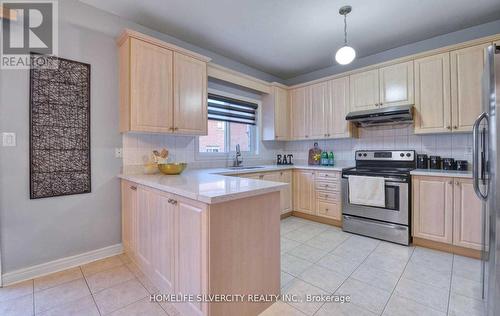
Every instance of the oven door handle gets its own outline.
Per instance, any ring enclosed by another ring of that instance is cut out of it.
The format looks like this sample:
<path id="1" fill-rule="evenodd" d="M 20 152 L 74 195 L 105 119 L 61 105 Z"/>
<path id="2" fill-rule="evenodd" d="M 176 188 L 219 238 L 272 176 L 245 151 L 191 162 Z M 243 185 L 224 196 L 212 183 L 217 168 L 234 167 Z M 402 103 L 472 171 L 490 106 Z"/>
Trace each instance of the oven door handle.
<path id="1" fill-rule="evenodd" d="M 362 221 L 369 222 L 374 225 L 385 227 L 387 228 L 388 227 L 393 229 L 402 230 L 406 230 L 406 227 L 402 227 L 401 225 L 397 225 L 388 223 L 383 223 L 376 221 L 368 219 L 363 219 L 361 220 L 357 218 L 349 216 L 350 215 L 343 215 L 343 218 L 346 220 Z"/>
<path id="2" fill-rule="evenodd" d="M 406 180 L 395 178 L 384 178 L 384 179 L 386 182 L 386 184 L 391 183 L 396 183 L 400 184 L 403 183 L 403 184 L 408 182 L 404 181 Z M 341 178 L 348 180 L 349 176 L 350 175 L 345 175 Z"/>

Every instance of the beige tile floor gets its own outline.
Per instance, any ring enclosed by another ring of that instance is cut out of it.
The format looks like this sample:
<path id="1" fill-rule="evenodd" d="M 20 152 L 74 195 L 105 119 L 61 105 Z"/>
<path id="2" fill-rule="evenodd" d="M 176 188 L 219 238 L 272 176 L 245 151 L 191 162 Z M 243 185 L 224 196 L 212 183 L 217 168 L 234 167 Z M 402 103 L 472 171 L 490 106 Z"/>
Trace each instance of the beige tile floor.
<path id="1" fill-rule="evenodd" d="M 313 315 L 317 316 L 340 315 L 482 315 L 480 276 L 480 261 L 472 259 L 417 247 L 405 247 L 343 232 L 341 229 L 289 216 L 281 222 L 281 285 L 283 294 L 292 294 L 302 297 L 307 294 L 345 294 L 351 296 L 351 303 L 337 303 L 277 302 L 264 312 L 261 316 L 282 315 Z M 80 315 L 84 316 L 101 315 L 178 315 L 172 306 L 149 302 L 149 295 L 158 291 L 126 256 L 120 255 L 6 287 L 0 289 L 0 316 L 43 315 Z"/>

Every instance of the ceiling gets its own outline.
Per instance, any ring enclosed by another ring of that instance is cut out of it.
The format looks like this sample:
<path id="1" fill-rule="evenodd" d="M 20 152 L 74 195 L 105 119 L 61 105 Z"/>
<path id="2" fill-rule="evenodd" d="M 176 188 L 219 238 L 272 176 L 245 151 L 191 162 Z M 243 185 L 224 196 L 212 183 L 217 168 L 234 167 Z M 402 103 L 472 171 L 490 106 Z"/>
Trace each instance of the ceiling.
<path id="1" fill-rule="evenodd" d="M 81 0 L 81 1 L 153 29 L 214 52 L 283 79 L 287 79 L 332 65 L 334 61 L 332 55 L 343 43 L 343 18 L 338 13 L 338 9 L 345 4 L 352 5 L 354 11 L 347 17 L 349 42 L 356 50 L 359 58 L 389 49 L 472 26 L 492 21 L 500 18 L 500 0 L 347 0 L 192 0 Z"/>

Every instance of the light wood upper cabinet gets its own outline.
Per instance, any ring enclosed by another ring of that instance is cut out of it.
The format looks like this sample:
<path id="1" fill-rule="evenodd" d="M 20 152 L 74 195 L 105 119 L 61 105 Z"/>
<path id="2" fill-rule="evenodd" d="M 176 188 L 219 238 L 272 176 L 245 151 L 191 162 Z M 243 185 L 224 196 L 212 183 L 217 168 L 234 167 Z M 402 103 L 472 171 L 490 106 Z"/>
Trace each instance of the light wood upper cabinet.
<path id="1" fill-rule="evenodd" d="M 413 236 L 430 240 L 451 244 L 453 240 L 453 188 L 454 186 L 452 178 L 430 177 L 419 177 L 412 178 L 413 194 Z"/>
<path id="2" fill-rule="evenodd" d="M 271 89 L 271 93 L 263 96 L 262 123 L 262 128 L 263 140 L 288 140 L 290 137 L 290 104 L 289 91 L 286 89 L 277 85 L 273 85 Z"/>
<path id="3" fill-rule="evenodd" d="M 373 70 L 357 73 L 350 75 L 350 107 L 351 111 L 369 110 L 370 109 L 376 108 L 376 105 L 379 104 L 380 97 L 379 92 L 379 77 L 378 68 Z"/>
<path id="4" fill-rule="evenodd" d="M 415 133 L 428 133 L 451 132 L 451 111 L 450 88 L 450 53 L 444 53 L 414 60 L 415 74 Z"/>
<path id="5" fill-rule="evenodd" d="M 206 135 L 207 133 L 207 73 L 207 67 L 206 62 L 178 53 L 174 53 L 174 121 L 173 126 L 176 133 L 195 135 Z"/>
<path id="6" fill-rule="evenodd" d="M 379 85 L 380 103 L 382 107 L 414 104 L 414 84 L 413 61 L 400 63 L 384 67 L 379 69 Z"/>
<path id="7" fill-rule="evenodd" d="M 312 214 L 316 213 L 315 212 L 315 199 L 314 176 L 314 172 L 310 170 L 293 170 L 293 207 L 295 211 Z"/>
<path id="8" fill-rule="evenodd" d="M 307 87 L 309 90 L 311 95 L 310 99 L 311 101 L 309 105 L 310 107 L 310 112 L 309 131 L 306 136 L 313 139 L 324 138 L 328 136 L 327 132 L 327 128 L 328 124 L 326 113 L 327 107 L 326 103 L 327 99 L 327 85 L 326 81 L 321 83 L 315 84 Z"/>
<path id="9" fill-rule="evenodd" d="M 482 250 L 482 220 L 483 222 L 482 206 L 481 202 L 475 193 L 473 188 L 472 179 L 457 179 L 453 182 L 455 183 L 454 194 L 454 224 L 453 245 Z"/>
<path id="10" fill-rule="evenodd" d="M 171 132 L 173 127 L 173 109 L 172 105 L 173 97 L 172 83 L 173 69 L 173 52 L 152 44 L 132 38 L 130 41 L 130 130 L 146 132 Z"/>
<path id="11" fill-rule="evenodd" d="M 210 59 L 197 54 L 133 31 L 125 31 L 118 40 L 119 50 L 120 110 L 120 132 L 134 131 L 139 132 L 166 133 L 174 133 L 190 135 L 207 135 L 207 73 L 206 64 Z"/>
<path id="12" fill-rule="evenodd" d="M 309 138 L 307 134 L 309 129 L 310 91 L 305 87 L 300 87 L 302 88 L 297 88 L 290 91 L 290 105 L 291 127 L 291 137 L 294 139 L 304 139 Z"/>
<path id="13" fill-rule="evenodd" d="M 452 51 L 451 54 L 451 93 L 452 115 L 452 125 L 453 131 L 463 132 L 467 132 L 471 131 L 475 120 L 480 115 L 482 107 L 482 87 L 481 80 L 487 52 L 486 49 L 489 45 L 489 43 Z"/>
<path id="14" fill-rule="evenodd" d="M 327 81 L 326 106 L 325 115 L 328 138 L 343 138 L 352 136 L 352 124 L 344 119 L 349 111 L 349 76 Z"/>

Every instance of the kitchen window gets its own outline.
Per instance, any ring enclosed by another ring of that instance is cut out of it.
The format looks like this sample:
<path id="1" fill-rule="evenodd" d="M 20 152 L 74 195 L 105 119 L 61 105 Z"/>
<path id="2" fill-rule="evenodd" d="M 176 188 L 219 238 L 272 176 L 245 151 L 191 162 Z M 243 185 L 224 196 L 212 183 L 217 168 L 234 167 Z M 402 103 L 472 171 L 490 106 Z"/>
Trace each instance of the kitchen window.
<path id="1" fill-rule="evenodd" d="M 257 127 L 258 105 L 255 101 L 253 102 L 220 94 L 208 93 L 208 135 L 198 137 L 198 148 L 199 156 L 206 157 L 215 156 L 227 156 L 234 152 L 237 144 L 240 145 L 242 154 L 249 156 L 257 154 Z"/>

